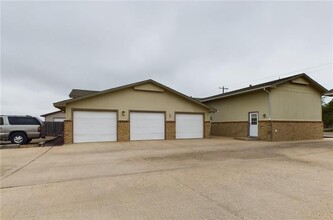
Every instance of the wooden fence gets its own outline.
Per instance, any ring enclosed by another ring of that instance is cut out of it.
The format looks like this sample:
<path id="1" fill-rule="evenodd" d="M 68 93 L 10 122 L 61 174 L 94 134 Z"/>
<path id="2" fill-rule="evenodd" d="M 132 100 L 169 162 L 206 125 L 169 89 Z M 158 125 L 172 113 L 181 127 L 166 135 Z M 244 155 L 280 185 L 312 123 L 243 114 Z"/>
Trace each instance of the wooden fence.
<path id="1" fill-rule="evenodd" d="M 56 136 L 63 135 L 64 127 L 64 123 L 62 122 L 44 122 L 44 127 L 46 137 L 47 136 Z"/>

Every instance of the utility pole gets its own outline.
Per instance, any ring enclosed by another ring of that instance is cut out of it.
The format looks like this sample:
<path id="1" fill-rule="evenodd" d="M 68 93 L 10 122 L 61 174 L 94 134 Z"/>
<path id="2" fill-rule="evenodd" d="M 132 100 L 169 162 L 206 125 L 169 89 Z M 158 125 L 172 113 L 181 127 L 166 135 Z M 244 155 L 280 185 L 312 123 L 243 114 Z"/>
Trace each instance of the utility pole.
<path id="1" fill-rule="evenodd" d="M 222 90 L 222 94 L 224 94 L 226 90 L 230 89 L 228 87 L 227 89 L 225 86 L 221 87 L 218 88 Z"/>

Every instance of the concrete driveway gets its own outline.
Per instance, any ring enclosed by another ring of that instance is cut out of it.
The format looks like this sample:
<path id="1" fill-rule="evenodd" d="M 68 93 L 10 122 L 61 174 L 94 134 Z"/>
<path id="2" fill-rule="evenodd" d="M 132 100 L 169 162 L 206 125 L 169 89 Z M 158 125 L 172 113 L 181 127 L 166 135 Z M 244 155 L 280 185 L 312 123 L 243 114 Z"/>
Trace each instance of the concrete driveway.
<path id="1" fill-rule="evenodd" d="M 1 149 L 1 219 L 333 219 L 333 138 L 318 141 L 274 143 L 251 141 L 242 141 L 225 138 L 214 138 L 203 140 L 154 141 L 144 141 L 120 143 L 78 144 L 55 147 L 12 149 Z"/>

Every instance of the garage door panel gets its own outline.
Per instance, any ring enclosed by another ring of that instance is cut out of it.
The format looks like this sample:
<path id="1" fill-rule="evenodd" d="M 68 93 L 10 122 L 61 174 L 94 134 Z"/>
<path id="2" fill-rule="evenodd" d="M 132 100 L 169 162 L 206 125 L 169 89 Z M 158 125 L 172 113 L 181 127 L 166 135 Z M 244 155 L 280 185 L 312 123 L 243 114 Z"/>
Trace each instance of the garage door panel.
<path id="1" fill-rule="evenodd" d="M 176 114 L 176 139 L 196 138 L 203 138 L 203 115 L 201 114 Z"/>
<path id="2" fill-rule="evenodd" d="M 130 115 L 130 140 L 160 140 L 165 138 L 165 117 L 164 113 L 153 113 L 131 112 Z"/>
<path id="3" fill-rule="evenodd" d="M 82 111 L 74 111 L 73 120 L 74 139 L 74 143 L 89 142 L 115 141 L 117 140 L 117 116 L 115 112 L 104 112 Z"/>

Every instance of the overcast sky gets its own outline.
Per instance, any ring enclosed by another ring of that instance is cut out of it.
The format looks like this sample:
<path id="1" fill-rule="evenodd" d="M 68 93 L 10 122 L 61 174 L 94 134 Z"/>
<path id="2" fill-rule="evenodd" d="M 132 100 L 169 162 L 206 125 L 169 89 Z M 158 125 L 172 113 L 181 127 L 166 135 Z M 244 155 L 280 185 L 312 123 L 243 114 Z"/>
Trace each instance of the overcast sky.
<path id="1" fill-rule="evenodd" d="M 102 90 L 150 78 L 190 96 L 203 97 L 220 93 L 219 87 L 226 86 L 231 90 L 304 72 L 328 89 L 333 89 L 332 50 L 333 11 L 332 2 L 180 2 L 82 2 L 1 2 L 1 114 L 27 114 L 36 116 L 56 110 L 52 103 L 67 98 L 72 88 Z"/>

